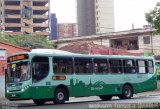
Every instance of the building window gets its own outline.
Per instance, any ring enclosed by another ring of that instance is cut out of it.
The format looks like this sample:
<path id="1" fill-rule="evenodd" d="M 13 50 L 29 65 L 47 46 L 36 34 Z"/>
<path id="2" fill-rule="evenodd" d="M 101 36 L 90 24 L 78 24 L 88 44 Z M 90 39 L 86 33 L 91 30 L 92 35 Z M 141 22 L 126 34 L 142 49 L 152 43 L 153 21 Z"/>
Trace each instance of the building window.
<path id="1" fill-rule="evenodd" d="M 99 13 L 97 10 L 96 14 L 98 15 Z"/>
<path id="2" fill-rule="evenodd" d="M 96 9 L 98 9 L 99 5 L 96 5 Z"/>
<path id="3" fill-rule="evenodd" d="M 144 44 L 150 44 L 150 36 L 144 36 L 143 39 Z"/>
<path id="4" fill-rule="evenodd" d="M 97 24 L 97 28 L 99 26 L 98 22 Z"/>
<path id="5" fill-rule="evenodd" d="M 99 32 L 99 29 L 97 29 L 97 32 Z"/>

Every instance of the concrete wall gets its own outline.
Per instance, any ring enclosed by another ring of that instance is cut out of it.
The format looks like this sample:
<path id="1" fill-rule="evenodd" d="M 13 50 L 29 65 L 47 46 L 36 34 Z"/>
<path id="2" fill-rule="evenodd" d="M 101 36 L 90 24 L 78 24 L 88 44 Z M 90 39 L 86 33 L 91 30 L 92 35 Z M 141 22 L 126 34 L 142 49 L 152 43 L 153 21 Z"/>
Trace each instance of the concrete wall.
<path id="1" fill-rule="evenodd" d="M 139 48 L 141 52 L 152 52 L 152 48 L 155 55 L 156 54 L 160 54 L 160 35 L 152 35 L 152 38 L 151 35 L 145 35 L 140 37 L 139 37 L 138 41 L 139 39 L 139 47 L 141 48 Z M 150 43 L 148 44 L 144 44 L 144 37 L 149 37 L 150 39 Z"/>
<path id="2" fill-rule="evenodd" d="M 6 48 L 6 55 L 8 56 L 14 53 L 25 52 L 27 51 L 27 49 L 16 46 L 15 46 L 1 42 L 0 43 L 0 47 L 4 48 L 5 50 Z M 5 69 L 7 66 L 7 61 L 6 60 L 4 61 L 0 61 L 0 69 Z M 0 70 L 0 75 L 1 75 L 5 72 L 3 70 Z"/>

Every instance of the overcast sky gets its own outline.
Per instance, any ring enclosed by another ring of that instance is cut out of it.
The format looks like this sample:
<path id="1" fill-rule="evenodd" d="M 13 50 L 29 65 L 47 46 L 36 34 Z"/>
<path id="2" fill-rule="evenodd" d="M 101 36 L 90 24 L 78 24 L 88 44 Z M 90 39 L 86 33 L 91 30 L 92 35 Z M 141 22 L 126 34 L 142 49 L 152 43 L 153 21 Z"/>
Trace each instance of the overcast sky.
<path id="1" fill-rule="evenodd" d="M 115 30 L 118 31 L 124 30 L 128 30 L 132 28 L 132 25 L 133 23 L 135 28 L 140 28 L 147 24 L 147 23 L 145 20 L 144 12 L 145 13 L 149 11 L 149 10 L 153 9 L 158 1 L 160 2 L 160 0 L 114 0 L 114 5 L 115 11 L 114 9 L 115 15 Z M 57 18 L 59 23 L 75 23 L 76 21 L 76 0 L 50 0 L 51 2 L 51 11 L 52 13 L 56 13 Z"/>

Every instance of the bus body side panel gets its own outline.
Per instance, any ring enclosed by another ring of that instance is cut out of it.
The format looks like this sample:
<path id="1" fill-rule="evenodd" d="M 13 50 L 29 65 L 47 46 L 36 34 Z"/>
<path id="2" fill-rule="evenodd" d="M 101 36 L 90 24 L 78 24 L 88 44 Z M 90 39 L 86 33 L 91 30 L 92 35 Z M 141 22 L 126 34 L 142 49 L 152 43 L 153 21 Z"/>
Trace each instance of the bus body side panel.
<path id="1" fill-rule="evenodd" d="M 82 74 L 77 74 L 73 76 L 75 77 L 74 78 L 73 81 L 74 79 L 73 85 L 74 83 L 73 88 L 73 95 L 71 96 L 90 96 L 99 95 L 100 91 L 103 87 L 101 84 L 100 86 L 101 82 L 100 77 L 102 76 L 98 75 L 90 74 L 86 74 L 80 75 Z"/>
<path id="2" fill-rule="evenodd" d="M 157 89 L 157 82 L 156 75 L 150 74 L 146 74 L 148 75 L 145 74 L 143 75 L 138 75 L 140 80 L 144 80 L 144 81 L 137 83 L 136 83 L 138 87 L 137 89 L 137 87 L 135 88 L 134 89 L 135 93 L 137 93 L 149 91 Z"/>
<path id="3" fill-rule="evenodd" d="M 54 87 L 50 86 L 40 86 L 36 85 L 38 86 L 33 86 L 31 89 L 32 95 L 32 99 L 48 99 L 53 98 Z"/>

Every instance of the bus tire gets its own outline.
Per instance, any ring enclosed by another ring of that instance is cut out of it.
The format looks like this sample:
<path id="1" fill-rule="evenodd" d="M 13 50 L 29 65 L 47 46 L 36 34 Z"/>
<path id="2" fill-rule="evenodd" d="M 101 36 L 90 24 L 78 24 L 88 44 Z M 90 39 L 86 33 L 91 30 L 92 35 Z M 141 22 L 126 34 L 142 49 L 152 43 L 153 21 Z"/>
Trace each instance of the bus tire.
<path id="1" fill-rule="evenodd" d="M 46 101 L 42 99 L 33 99 L 33 102 L 37 105 L 43 105 Z"/>
<path id="2" fill-rule="evenodd" d="M 54 97 L 54 104 L 61 104 L 65 103 L 65 102 L 67 98 L 67 94 L 65 90 L 66 89 L 60 88 L 59 88 L 55 90 Z"/>
<path id="3" fill-rule="evenodd" d="M 123 89 L 122 90 L 122 95 L 119 96 L 120 99 L 130 99 L 133 95 L 133 90 L 131 86 L 129 85 L 124 85 Z"/>
<path id="4" fill-rule="evenodd" d="M 110 95 L 100 95 L 100 97 L 99 95 L 100 99 L 104 101 L 111 100 L 112 96 Z"/>

